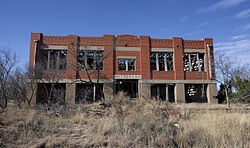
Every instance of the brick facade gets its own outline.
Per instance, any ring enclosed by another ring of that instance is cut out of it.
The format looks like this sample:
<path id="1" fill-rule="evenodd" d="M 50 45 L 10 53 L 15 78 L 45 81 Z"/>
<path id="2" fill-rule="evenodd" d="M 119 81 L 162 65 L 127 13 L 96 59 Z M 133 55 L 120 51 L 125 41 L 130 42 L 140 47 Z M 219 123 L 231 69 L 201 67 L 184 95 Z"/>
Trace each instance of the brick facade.
<path id="1" fill-rule="evenodd" d="M 159 83 L 164 84 L 170 83 L 175 85 L 175 102 L 185 102 L 184 84 L 207 84 L 207 93 L 206 91 L 208 102 L 215 102 L 214 97 L 216 94 L 216 83 L 214 79 L 210 74 L 215 72 L 209 64 L 213 64 L 213 49 L 208 47 L 213 47 L 213 40 L 210 38 L 205 38 L 201 40 L 185 40 L 179 37 L 174 37 L 171 39 L 155 39 L 148 36 L 118 35 L 119 36 L 109 35 L 104 35 L 101 37 L 85 37 L 73 35 L 63 36 L 48 36 L 41 33 L 31 33 L 30 48 L 30 60 L 29 62 L 30 66 L 36 65 L 37 63 L 41 62 L 39 57 L 43 46 L 54 46 L 59 48 L 63 46 L 67 49 L 67 69 L 64 71 L 65 75 L 60 81 L 62 83 L 67 83 L 66 88 L 66 102 L 73 102 L 75 94 L 76 94 L 75 85 L 69 84 L 80 77 L 83 79 L 89 79 L 84 71 L 77 72 L 76 68 L 77 60 L 77 50 L 82 46 L 89 46 L 87 47 L 95 46 L 103 48 L 104 57 L 103 66 L 103 70 L 101 70 L 102 80 L 104 92 L 106 96 L 114 95 L 114 90 L 110 89 L 114 84 L 116 80 L 115 76 L 117 75 L 126 77 L 127 76 L 135 75 L 141 77 L 135 78 L 138 82 L 138 97 L 150 97 L 150 85 Z M 150 68 L 150 53 L 152 48 L 158 49 L 162 51 L 166 49 L 171 49 L 173 52 L 173 70 L 169 71 L 152 71 Z M 183 57 L 186 49 L 204 53 L 204 58 L 205 68 L 204 72 L 200 71 L 184 71 Z M 136 67 L 134 71 L 120 71 L 118 68 L 118 57 L 134 57 L 136 61 L 135 67 Z M 92 74 L 91 79 L 96 80 L 97 76 Z"/>

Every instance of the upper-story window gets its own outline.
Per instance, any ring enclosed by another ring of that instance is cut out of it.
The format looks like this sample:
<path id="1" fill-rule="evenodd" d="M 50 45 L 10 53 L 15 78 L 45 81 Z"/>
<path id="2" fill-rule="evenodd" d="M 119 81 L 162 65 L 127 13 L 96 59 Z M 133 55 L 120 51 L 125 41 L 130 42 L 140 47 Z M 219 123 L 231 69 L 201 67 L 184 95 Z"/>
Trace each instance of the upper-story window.
<path id="1" fill-rule="evenodd" d="M 185 53 L 184 56 L 183 60 L 184 62 L 184 71 L 204 71 L 204 53 Z"/>
<path id="2" fill-rule="evenodd" d="M 78 50 L 77 59 L 77 68 L 80 69 L 97 70 L 103 70 L 103 51 L 99 50 L 80 50 L 79 52 Z"/>
<path id="3" fill-rule="evenodd" d="M 135 64 L 135 59 L 129 59 L 123 58 L 119 58 L 118 61 L 118 68 L 119 70 L 130 71 L 135 71 L 135 66 L 136 62 Z"/>
<path id="4" fill-rule="evenodd" d="M 41 53 L 41 62 L 44 69 L 51 70 L 61 70 L 66 69 L 67 57 L 67 51 L 65 50 L 42 50 Z"/>
<path id="5" fill-rule="evenodd" d="M 150 55 L 150 64 L 151 70 L 162 71 L 173 71 L 173 53 L 171 52 L 151 52 Z"/>

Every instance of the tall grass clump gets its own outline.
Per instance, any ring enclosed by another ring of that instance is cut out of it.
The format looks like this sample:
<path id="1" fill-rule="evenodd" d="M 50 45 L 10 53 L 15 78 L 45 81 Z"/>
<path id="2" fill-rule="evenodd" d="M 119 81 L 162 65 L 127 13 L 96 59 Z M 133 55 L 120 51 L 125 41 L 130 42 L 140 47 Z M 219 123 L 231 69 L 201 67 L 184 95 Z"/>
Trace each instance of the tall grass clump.
<path id="1" fill-rule="evenodd" d="M 235 105 L 231 110 L 227 110 L 226 106 L 220 105 L 196 104 L 171 104 L 148 99 L 130 99 L 123 94 L 119 94 L 114 99 L 92 104 L 86 104 L 70 106 L 47 106 L 43 105 L 35 108 L 27 107 L 19 109 L 14 105 L 10 104 L 6 110 L 0 114 L 0 147 L 250 147 L 250 107 L 246 105 Z"/>

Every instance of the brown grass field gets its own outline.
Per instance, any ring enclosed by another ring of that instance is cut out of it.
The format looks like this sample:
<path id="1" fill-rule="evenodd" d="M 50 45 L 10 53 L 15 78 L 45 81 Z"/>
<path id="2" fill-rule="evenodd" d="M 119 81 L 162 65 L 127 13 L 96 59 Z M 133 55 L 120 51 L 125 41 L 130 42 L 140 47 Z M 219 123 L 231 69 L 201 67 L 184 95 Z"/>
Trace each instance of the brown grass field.
<path id="1" fill-rule="evenodd" d="M 232 104 L 232 108 L 229 110 L 226 105 L 192 104 L 172 104 L 150 100 L 141 99 L 137 100 L 131 100 L 121 95 L 114 100 L 108 100 L 102 103 L 97 103 L 86 105 L 64 106 L 57 106 L 49 107 L 45 106 L 33 107 L 24 107 L 20 110 L 15 104 L 9 104 L 8 108 L 0 115 L 0 148 L 9 147 L 37 147 L 41 148 L 48 147 L 250 147 L 250 105 L 238 104 Z"/>

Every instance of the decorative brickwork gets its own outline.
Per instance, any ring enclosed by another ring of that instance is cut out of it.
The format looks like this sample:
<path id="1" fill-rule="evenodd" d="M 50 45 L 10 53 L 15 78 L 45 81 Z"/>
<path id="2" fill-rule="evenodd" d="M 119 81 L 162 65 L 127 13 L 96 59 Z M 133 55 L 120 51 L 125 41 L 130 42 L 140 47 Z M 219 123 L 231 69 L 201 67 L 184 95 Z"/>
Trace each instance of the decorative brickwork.
<path id="1" fill-rule="evenodd" d="M 66 74 L 61 81 L 67 83 L 71 83 L 77 79 L 88 79 L 86 72 L 77 70 L 77 53 L 80 48 L 94 46 L 96 51 L 99 46 L 103 53 L 103 68 L 100 72 L 100 78 L 103 84 L 105 82 L 104 89 L 110 95 L 115 91 L 110 91 L 110 87 L 117 85 L 115 75 L 124 76 L 129 75 L 127 76 L 135 75 L 139 76 L 138 83 L 138 89 L 139 97 L 143 96 L 145 98 L 148 93 L 150 96 L 150 83 L 139 84 L 140 82 L 168 80 L 172 82 L 177 82 L 172 84 L 175 85 L 175 100 L 178 102 L 185 102 L 184 84 L 177 84 L 178 81 L 183 81 L 187 80 L 191 83 L 193 82 L 203 84 L 205 79 L 208 86 L 207 93 L 209 97 L 208 99 L 212 99 L 215 94 L 216 90 L 214 78 L 215 74 L 214 67 L 210 65 L 214 65 L 213 56 L 213 41 L 211 38 L 207 38 L 200 40 L 185 40 L 179 37 L 174 37 L 170 39 L 155 39 L 148 36 L 120 35 L 116 36 L 112 35 L 104 35 L 101 37 L 84 37 L 75 35 L 61 36 L 48 36 L 41 33 L 31 33 L 30 48 L 30 65 L 35 65 L 41 62 L 40 57 L 41 50 L 46 50 L 40 47 L 54 47 L 50 50 L 56 50 L 56 47 L 60 48 L 64 47 L 67 52 L 67 63 Z M 152 49 L 158 52 L 168 52 L 172 53 L 173 70 L 166 71 L 152 70 L 150 68 L 150 54 Z M 203 53 L 204 57 L 204 67 L 202 72 L 200 67 L 198 71 L 184 71 L 184 63 L 183 61 L 185 52 Z M 118 68 L 118 57 L 133 57 L 135 60 L 135 67 L 132 71 L 120 70 Z M 72 85 L 66 85 L 70 90 L 66 90 L 66 97 L 70 98 L 74 97 L 75 93 L 70 94 L 71 90 L 75 91 Z M 97 75 L 93 72 L 90 78 L 94 80 L 98 79 Z M 207 102 L 216 102 L 211 100 Z M 107 94 L 105 94 L 106 98 Z"/>

